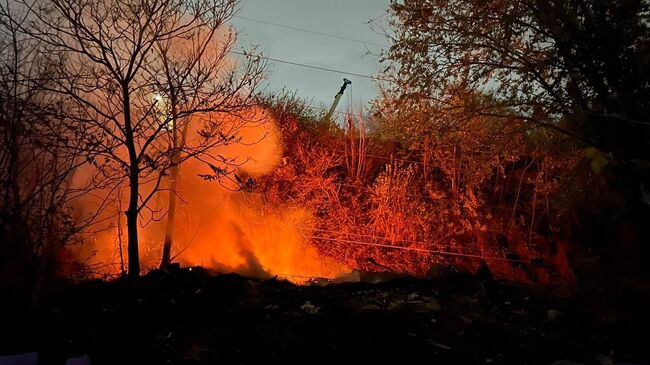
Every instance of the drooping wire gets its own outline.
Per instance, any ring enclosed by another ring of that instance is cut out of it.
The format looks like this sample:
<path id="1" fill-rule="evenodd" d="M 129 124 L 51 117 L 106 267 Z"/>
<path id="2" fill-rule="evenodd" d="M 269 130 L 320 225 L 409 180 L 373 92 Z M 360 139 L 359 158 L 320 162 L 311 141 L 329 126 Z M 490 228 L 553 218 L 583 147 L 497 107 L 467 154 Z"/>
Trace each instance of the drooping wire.
<path id="1" fill-rule="evenodd" d="M 291 30 L 332 38 L 342 40 L 358 43 L 366 45 L 372 45 L 385 48 L 389 47 L 388 45 L 364 40 L 357 39 L 345 36 L 331 34 L 298 27 L 258 19 L 237 15 L 233 17 L 236 18 L 258 23 L 263 24 L 270 25 Z"/>
<path id="2" fill-rule="evenodd" d="M 296 62 L 261 55 L 257 55 L 246 52 L 243 52 L 232 50 L 228 52 L 235 54 L 247 57 L 255 57 L 263 59 L 270 61 L 292 65 L 307 68 L 330 72 L 340 74 L 354 76 L 373 80 L 378 81 L 391 81 L 381 77 L 373 76 L 352 72 L 325 67 L 312 65 Z"/>

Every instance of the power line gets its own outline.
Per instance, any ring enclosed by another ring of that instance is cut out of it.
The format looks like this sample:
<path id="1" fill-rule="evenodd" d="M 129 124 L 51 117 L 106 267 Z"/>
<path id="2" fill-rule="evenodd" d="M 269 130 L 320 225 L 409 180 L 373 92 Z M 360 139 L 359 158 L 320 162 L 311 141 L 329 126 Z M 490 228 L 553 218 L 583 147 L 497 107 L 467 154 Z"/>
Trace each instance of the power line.
<path id="1" fill-rule="evenodd" d="M 390 13 L 386 12 L 380 15 L 370 19 L 366 22 L 371 23 L 372 23 L 384 17 L 390 15 L 388 14 Z"/>
<path id="2" fill-rule="evenodd" d="M 365 246 L 375 247 L 391 249 L 409 251 L 432 254 L 453 256 L 473 258 L 486 260 L 505 261 L 526 264 L 530 263 L 528 261 L 505 258 L 507 257 L 488 256 L 473 254 L 469 254 L 452 252 L 439 250 L 431 250 L 423 248 L 412 247 L 396 246 L 385 244 L 373 243 L 361 241 L 331 238 L 322 237 L 311 235 L 304 235 L 305 238 L 324 240 L 334 242 L 346 243 Z"/>
<path id="3" fill-rule="evenodd" d="M 396 161 L 415 164 L 424 165 L 424 163 L 420 161 L 409 160 L 395 157 L 391 156 L 386 156 L 371 154 L 366 153 L 365 156 L 368 157 L 386 160 L 392 161 Z M 328 149 L 335 152 L 341 152 L 345 153 L 347 151 L 335 149 Z M 326 149 L 328 148 L 324 148 L 322 149 Z"/>
<path id="4" fill-rule="evenodd" d="M 317 66 L 301 63 L 284 60 L 261 55 L 255 55 L 250 53 L 231 50 L 231 53 L 247 57 L 256 57 L 274 62 L 282 63 L 301 67 L 313 69 L 335 73 L 359 77 L 373 80 L 378 81 L 389 81 L 388 79 L 351 72 L 333 69 L 332 68 Z"/>
<path id="5" fill-rule="evenodd" d="M 303 106 L 308 109 L 309 109 L 322 111 L 326 113 L 329 112 L 329 109 L 325 108 L 326 107 L 310 106 Z M 339 111 L 334 111 L 334 114 L 338 114 L 340 115 L 347 116 L 348 113 L 347 112 Z"/>
<path id="6" fill-rule="evenodd" d="M 338 39 L 359 43 L 366 45 L 373 45 L 383 47 L 390 47 L 386 44 L 383 44 L 342 36 L 322 32 L 314 31 L 308 29 L 276 23 L 248 17 L 236 15 L 232 17 L 259 23 L 265 24 L 287 29 Z M 267 56 L 257 55 L 257 57 L 276 62 L 297 66 L 325 71 L 355 76 L 380 81 L 390 81 L 390 80 L 383 78 L 344 71 L 318 66 L 311 65 L 268 57 Z M 616 116 L 615 119 L 631 124 L 650 126 L 649 122 L 640 121 Z M 369 20 L 368 22 L 371 23 L 390 14 L 389 13 L 385 13 Z M 254 56 L 250 54 L 234 51 L 229 52 L 245 56 Z"/>
<path id="7" fill-rule="evenodd" d="M 303 229 L 308 231 L 328 233 L 339 234 L 361 237 L 370 238 L 378 240 L 387 241 L 392 241 L 386 237 L 364 234 L 339 231 L 325 229 L 313 228 L 308 228 L 298 227 L 302 231 Z M 429 243 L 421 241 L 409 240 L 397 240 L 394 242 L 401 243 L 406 243 L 426 245 L 438 247 L 443 247 L 452 248 L 457 246 L 449 244 L 437 244 Z M 407 247 L 405 246 L 393 246 L 396 247 Z"/>
<path id="8" fill-rule="evenodd" d="M 374 42 L 351 38 L 349 37 L 320 32 L 298 27 L 281 24 L 263 20 L 257 19 L 241 16 L 233 16 L 236 18 L 242 19 L 250 21 L 274 26 L 291 30 L 293 30 L 316 35 L 358 43 L 366 45 L 373 45 L 381 47 L 388 47 L 388 45 Z"/>
<path id="9" fill-rule="evenodd" d="M 306 228 L 299 226 L 296 227 L 303 233 L 303 229 L 308 231 L 325 233 L 329 233 L 343 235 L 353 236 L 385 241 L 391 241 L 389 238 L 380 236 L 348 232 L 331 230 L 326 229 L 312 228 Z M 397 240 L 392 243 L 406 243 L 422 245 L 427 246 L 432 246 L 440 248 L 454 248 L 459 246 L 450 244 L 445 244 L 431 243 L 423 241 L 411 240 Z M 408 246 L 391 246 L 396 247 L 408 248 Z M 538 247 L 536 244 L 530 247 Z M 361 239 L 359 238 L 353 238 L 356 239 Z"/>

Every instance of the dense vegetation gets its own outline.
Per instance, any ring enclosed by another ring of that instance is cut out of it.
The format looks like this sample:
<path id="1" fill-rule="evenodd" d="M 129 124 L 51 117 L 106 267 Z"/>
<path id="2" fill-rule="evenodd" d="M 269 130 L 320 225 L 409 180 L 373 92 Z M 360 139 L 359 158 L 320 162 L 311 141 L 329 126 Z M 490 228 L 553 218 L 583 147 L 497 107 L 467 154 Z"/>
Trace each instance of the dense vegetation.
<path id="1" fill-rule="evenodd" d="M 385 31 L 393 46 L 383 54 L 384 72 L 377 76 L 382 92 L 366 110 L 345 115 L 336 122 L 325 119 L 292 95 L 263 98 L 255 91 L 262 77 L 263 59 L 249 55 L 234 65 L 227 56 L 236 36 L 224 25 L 234 13 L 236 1 L 116 1 L 49 0 L 30 7 L 27 0 L 0 6 L 0 137 L 0 279 L 4 287 L 36 293 L 48 278 L 70 273 L 67 245 L 82 244 L 97 231 L 97 221 L 126 219 L 127 252 L 118 251 L 131 277 L 140 275 L 139 232 L 147 222 L 168 219 L 161 266 L 170 264 L 177 171 L 185 161 L 199 160 L 211 170 L 205 180 L 235 182 L 240 190 L 260 192 L 269 207 L 305 206 L 311 218 L 301 224 L 303 236 L 324 255 L 359 271 L 397 272 L 425 276 L 448 264 L 472 271 L 480 269 L 506 279 L 541 283 L 572 282 L 577 274 L 642 272 L 647 263 L 650 238 L 650 158 L 649 5 L 647 0 L 590 1 L 558 0 L 458 0 L 392 1 Z M 261 104 L 269 108 L 279 126 L 284 152 L 282 163 L 271 173 L 255 180 L 237 175 L 238 160 L 213 151 L 241 142 L 237 130 L 256 121 L 245 118 L 246 111 Z M 156 210 L 151 203 L 163 190 L 169 190 L 169 209 Z M 74 203 L 81 195 L 96 198 L 94 205 L 81 210 Z M 119 213 L 109 216 L 100 212 L 113 203 Z M 227 121 L 224 115 L 237 115 L 241 122 Z M 83 262 L 71 270 L 83 270 Z"/>
<path id="2" fill-rule="evenodd" d="M 637 272 L 648 260 L 650 201 L 648 197 L 650 128 L 648 99 L 649 5 L 647 1 L 545 1 L 523 0 L 491 1 L 462 0 L 454 1 L 392 1 L 386 33 L 394 44 L 384 55 L 383 91 L 366 114 L 347 116 L 343 128 L 312 127 L 316 118 L 289 101 L 274 106 L 280 116 L 289 155 L 287 165 L 277 171 L 263 190 L 282 201 L 295 200 L 316 212 L 314 242 L 328 254 L 361 269 L 426 274 L 434 261 L 476 268 L 484 261 L 498 276 L 547 282 L 556 274 L 569 280 L 572 266 L 582 272 L 596 268 L 602 273 Z"/>

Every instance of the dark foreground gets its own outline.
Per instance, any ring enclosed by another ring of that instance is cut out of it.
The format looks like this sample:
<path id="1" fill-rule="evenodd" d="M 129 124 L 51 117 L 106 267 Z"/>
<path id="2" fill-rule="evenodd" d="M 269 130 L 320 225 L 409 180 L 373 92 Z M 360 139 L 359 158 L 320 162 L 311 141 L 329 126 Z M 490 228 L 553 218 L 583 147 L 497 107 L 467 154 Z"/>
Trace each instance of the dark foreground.
<path id="1" fill-rule="evenodd" d="M 650 363 L 649 302 L 647 296 L 636 291 L 573 290 L 571 297 L 562 296 L 558 291 L 525 288 L 482 280 L 462 274 L 448 273 L 432 281 L 401 279 L 379 284 L 356 283 L 321 286 L 297 286 L 277 280 L 252 280 L 234 275 L 211 276 L 199 269 L 172 272 L 153 272 L 134 284 L 125 280 L 113 282 L 89 282 L 68 288 L 51 297 L 29 315 L 3 313 L 0 355 L 38 351 L 43 364 L 63 364 L 65 358 L 88 354 L 92 364 L 381 364 L 551 364 L 562 359 L 587 364 Z"/>

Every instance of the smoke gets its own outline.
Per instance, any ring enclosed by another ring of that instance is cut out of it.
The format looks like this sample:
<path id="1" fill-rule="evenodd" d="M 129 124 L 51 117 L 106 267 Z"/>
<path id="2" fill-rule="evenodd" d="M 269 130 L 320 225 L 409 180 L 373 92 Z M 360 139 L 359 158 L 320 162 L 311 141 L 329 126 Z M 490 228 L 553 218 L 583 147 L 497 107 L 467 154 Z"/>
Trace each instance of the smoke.
<path id="1" fill-rule="evenodd" d="M 198 265 L 221 272 L 232 272 L 254 277 L 267 278 L 278 275 L 297 282 L 304 281 L 306 277 L 335 277 L 348 270 L 342 265 L 328 258 L 322 257 L 303 236 L 299 227 L 307 225 L 312 216 L 305 209 L 287 204 L 282 206 L 270 206 L 259 193 L 241 190 L 229 180 L 218 182 L 205 180 L 201 175 L 209 174 L 211 170 L 205 163 L 191 158 L 181 165 L 180 177 L 177 183 L 177 204 L 172 253 L 174 260 L 188 266 Z M 236 170 L 240 180 L 254 179 L 274 170 L 282 160 L 282 147 L 281 138 L 275 120 L 262 108 L 254 108 L 246 113 L 242 124 L 242 116 L 222 115 L 223 128 L 236 125 L 237 143 L 216 148 L 211 154 L 224 156 Z M 117 274 L 120 268 L 120 241 L 123 257 L 126 262 L 125 218 L 120 220 L 114 205 L 104 230 L 86 240 L 85 244 L 77 252 L 78 257 L 90 266 L 103 268 L 104 273 Z M 140 250 L 142 267 L 151 269 L 157 267 L 160 262 L 166 222 L 166 218 L 163 213 L 159 219 L 147 220 L 146 216 L 141 217 L 144 226 L 140 231 Z M 151 211 L 167 212 L 168 192 L 164 191 L 157 194 L 151 203 Z M 189 137 L 199 129 L 195 122 L 188 132 Z M 121 195 L 126 196 L 127 189 L 123 186 Z M 89 201 L 79 205 L 93 203 Z"/>

